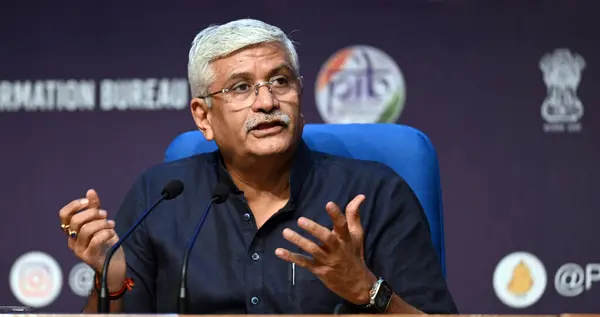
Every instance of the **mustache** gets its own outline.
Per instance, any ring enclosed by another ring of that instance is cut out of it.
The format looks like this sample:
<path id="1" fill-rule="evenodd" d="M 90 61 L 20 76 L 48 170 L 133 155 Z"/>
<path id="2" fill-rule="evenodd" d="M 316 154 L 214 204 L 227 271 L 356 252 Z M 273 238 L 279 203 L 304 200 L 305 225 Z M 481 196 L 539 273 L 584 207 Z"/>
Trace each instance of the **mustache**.
<path id="1" fill-rule="evenodd" d="M 286 127 L 291 123 L 291 118 L 286 114 L 279 110 L 275 110 L 274 112 L 262 114 L 256 117 L 254 117 L 246 121 L 245 125 L 247 133 L 249 132 L 257 127 L 262 124 L 274 123 L 278 123 Z"/>

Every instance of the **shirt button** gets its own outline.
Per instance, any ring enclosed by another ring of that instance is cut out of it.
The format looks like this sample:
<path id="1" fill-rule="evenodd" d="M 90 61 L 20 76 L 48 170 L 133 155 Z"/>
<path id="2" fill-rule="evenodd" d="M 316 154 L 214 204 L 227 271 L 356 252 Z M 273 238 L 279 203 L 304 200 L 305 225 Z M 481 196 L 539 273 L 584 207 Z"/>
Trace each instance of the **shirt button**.
<path id="1" fill-rule="evenodd" d="M 251 215 L 249 213 L 245 213 L 243 217 L 245 221 L 249 221 L 251 219 Z"/>
<path id="2" fill-rule="evenodd" d="M 258 304 L 259 302 L 259 298 L 257 297 L 252 297 L 251 299 L 251 303 L 254 305 Z"/>
<path id="3" fill-rule="evenodd" d="M 253 253 L 251 257 L 254 261 L 256 261 L 260 258 L 258 254 L 257 253 Z"/>

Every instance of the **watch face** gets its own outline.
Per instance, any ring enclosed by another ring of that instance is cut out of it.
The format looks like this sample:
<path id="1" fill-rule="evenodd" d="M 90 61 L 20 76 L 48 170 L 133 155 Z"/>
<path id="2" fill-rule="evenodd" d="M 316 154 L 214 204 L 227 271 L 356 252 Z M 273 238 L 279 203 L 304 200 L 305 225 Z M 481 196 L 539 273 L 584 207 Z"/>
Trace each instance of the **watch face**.
<path id="1" fill-rule="evenodd" d="M 376 296 L 374 300 L 374 305 L 378 311 L 383 312 L 386 310 L 391 299 L 393 293 L 389 285 L 388 286 L 386 282 L 382 282 L 378 290 L 378 294 Z"/>

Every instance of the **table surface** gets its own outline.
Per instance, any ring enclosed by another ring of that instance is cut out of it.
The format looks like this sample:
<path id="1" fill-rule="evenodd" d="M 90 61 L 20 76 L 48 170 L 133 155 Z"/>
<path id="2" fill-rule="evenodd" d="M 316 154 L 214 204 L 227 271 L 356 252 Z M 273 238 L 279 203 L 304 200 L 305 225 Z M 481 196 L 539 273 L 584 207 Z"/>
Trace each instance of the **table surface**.
<path id="1" fill-rule="evenodd" d="M 600 314 L 567 314 L 549 315 L 547 314 L 533 315 L 511 314 L 509 315 L 481 314 L 466 314 L 462 315 L 432 315 L 435 316 L 445 316 L 468 317 L 600 317 Z M 0 316 L 7 316 L 16 317 L 26 315 L 30 317 L 48 317 L 71 316 L 80 316 L 83 314 L 34 314 L 23 313 L 19 314 L 0 314 Z M 127 317 L 135 316 L 146 317 L 150 315 L 154 317 L 172 317 L 179 316 L 176 314 L 151 314 L 147 315 L 143 314 L 91 314 L 98 317 L 105 316 L 110 316 L 114 317 L 119 316 L 129 316 Z M 238 317 L 245 316 L 262 317 L 273 317 L 273 315 L 210 315 L 210 317 Z M 374 316 L 381 317 L 381 315 L 344 315 L 348 317 L 363 317 Z M 304 317 L 307 315 L 277 315 L 275 316 L 290 317 Z M 410 317 L 415 315 L 385 315 L 387 316 Z M 332 315 L 309 315 L 312 317 L 328 317 Z M 186 317 L 203 316 L 209 316 L 207 315 L 186 315 Z"/>

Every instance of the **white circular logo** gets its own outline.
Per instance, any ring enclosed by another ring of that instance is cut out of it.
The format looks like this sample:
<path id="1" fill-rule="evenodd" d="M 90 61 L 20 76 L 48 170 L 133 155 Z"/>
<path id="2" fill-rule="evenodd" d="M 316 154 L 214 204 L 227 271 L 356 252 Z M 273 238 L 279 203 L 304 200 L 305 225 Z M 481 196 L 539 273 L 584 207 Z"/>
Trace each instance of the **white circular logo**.
<path id="1" fill-rule="evenodd" d="M 523 252 L 515 252 L 506 256 L 500 261 L 496 267 L 493 278 L 493 284 L 495 292 L 499 299 L 506 305 L 515 308 L 524 308 L 532 305 L 538 301 L 543 294 L 545 290 L 547 282 L 547 277 L 545 268 L 541 261 L 531 253 Z"/>
<path id="2" fill-rule="evenodd" d="M 315 91 L 316 95 L 316 106 L 323 120 L 327 123 L 392 123 L 398 119 L 403 109 L 406 96 L 405 83 L 403 75 L 398 66 L 392 58 L 380 49 L 365 45 L 358 45 L 345 48 L 337 52 L 327 60 L 320 70 L 317 78 Z"/>
<path id="3" fill-rule="evenodd" d="M 52 257 L 45 253 L 37 251 L 33 251 L 21 255 L 15 262 L 11 268 L 10 275 L 10 284 L 13 295 L 23 304 L 31 307 L 38 308 L 47 306 L 53 302 L 58 296 L 62 288 L 63 278 L 61 269 L 58 263 Z"/>
<path id="4" fill-rule="evenodd" d="M 71 270 L 69 276 L 69 285 L 71 289 L 76 295 L 84 297 L 88 296 L 94 286 L 95 278 L 94 274 L 95 274 L 94 270 L 86 264 L 82 262 L 75 265 Z"/>

